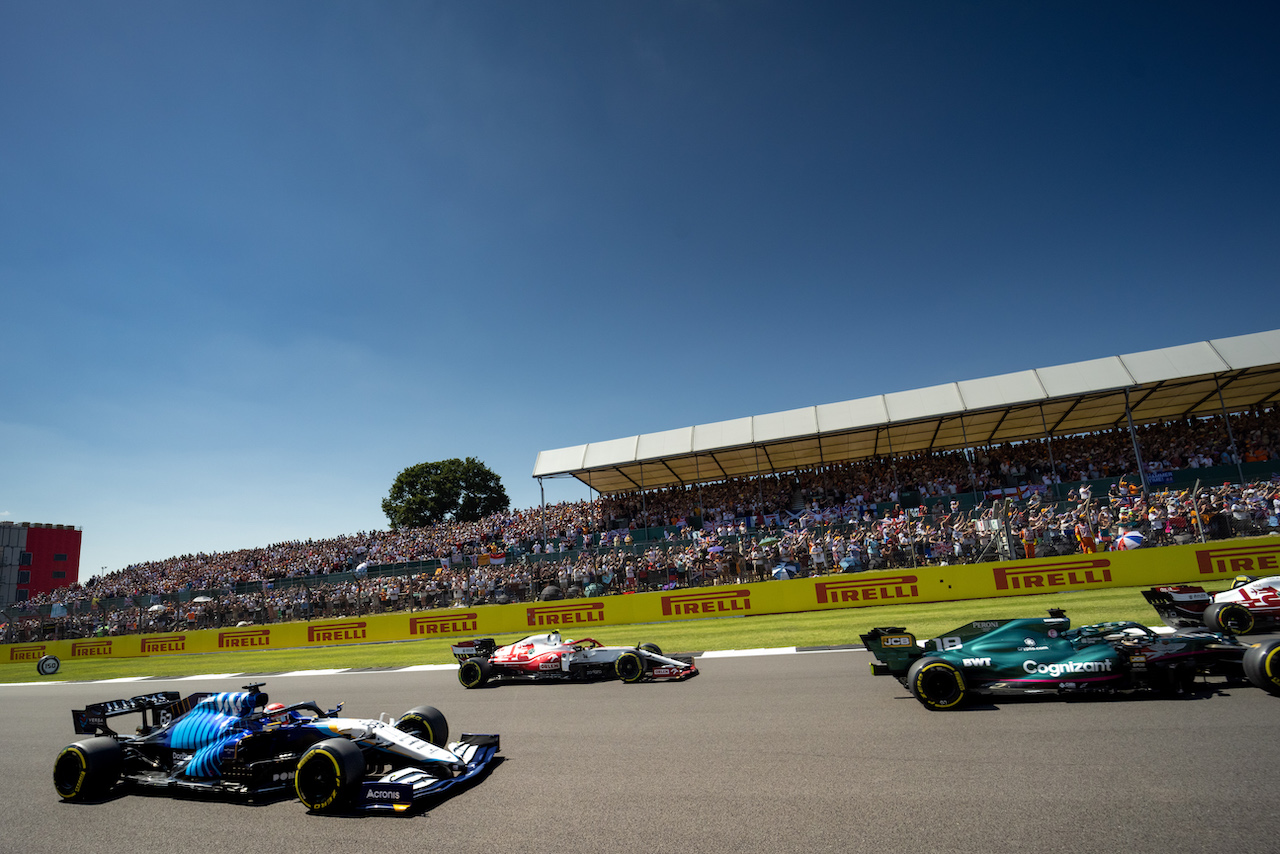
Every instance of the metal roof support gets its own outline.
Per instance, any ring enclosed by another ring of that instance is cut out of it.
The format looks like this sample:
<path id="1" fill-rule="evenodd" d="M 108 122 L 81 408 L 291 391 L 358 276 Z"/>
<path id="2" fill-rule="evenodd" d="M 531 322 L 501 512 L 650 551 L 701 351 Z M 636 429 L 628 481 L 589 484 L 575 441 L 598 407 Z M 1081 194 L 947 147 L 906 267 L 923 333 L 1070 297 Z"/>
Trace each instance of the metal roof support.
<path id="1" fill-rule="evenodd" d="M 594 530 L 603 532 L 604 528 L 603 507 L 599 499 L 600 495 L 597 491 L 595 498 L 591 496 L 592 488 L 588 482 L 588 499 L 589 503 L 588 516 L 588 535 L 591 536 L 594 525 Z M 596 519 L 598 513 L 600 519 Z"/>
<path id="2" fill-rule="evenodd" d="M 1001 414 L 992 428 L 988 436 L 986 444 L 991 445 L 995 437 L 1009 414 L 1010 410 L 1006 408 Z"/>
<path id="3" fill-rule="evenodd" d="M 899 503 L 902 499 L 901 488 L 896 465 L 896 457 L 893 452 L 891 436 L 886 425 L 886 439 L 888 444 L 895 489 L 898 493 Z M 915 547 L 914 539 L 910 534 L 911 515 L 904 510 L 903 524 L 908 531 L 907 544 L 911 556 L 912 568 L 916 567 Z"/>
<path id="4" fill-rule="evenodd" d="M 545 495 L 544 483 L 542 477 L 538 477 L 541 500 L 540 498 L 541 516 L 542 538 L 544 545 L 547 541 L 546 530 L 546 518 Z"/>
<path id="5" fill-rule="evenodd" d="M 975 506 L 980 503 L 973 460 L 974 455 L 969 445 L 967 438 L 967 433 L 965 428 L 963 414 L 959 419 L 962 432 L 962 436 L 965 446 L 965 453 L 968 463 L 975 503 Z"/>
<path id="6" fill-rule="evenodd" d="M 1052 497 L 1057 500 L 1058 494 L 1057 483 L 1052 479 L 1057 476 L 1056 468 L 1056 464 L 1054 460 L 1052 446 L 1052 436 L 1048 429 L 1047 422 L 1045 417 L 1043 403 L 1040 403 L 1039 407 L 1047 443 L 1051 468 L 1050 486 L 1052 491 Z"/>
<path id="7" fill-rule="evenodd" d="M 760 448 L 758 444 L 754 446 L 754 453 L 756 469 L 756 477 L 758 488 L 758 516 L 763 517 L 765 506 L 763 498 L 763 478 L 760 471 L 759 460 L 759 452 Z M 752 526 L 754 528 L 755 521 L 753 517 Z"/>
<path id="8" fill-rule="evenodd" d="M 1215 386 L 1218 386 L 1218 394 L 1229 441 L 1229 445 L 1232 455 L 1236 462 L 1239 478 L 1239 482 L 1243 485 L 1245 481 L 1243 475 L 1241 459 L 1234 437 L 1221 389 L 1218 383 L 1218 379 L 1215 375 Z"/>
<path id="9" fill-rule="evenodd" d="M 1141 480 L 1144 499 L 1147 499 L 1149 490 L 1147 476 L 1135 430 L 1129 402 L 1129 389 L 1125 388 L 1124 392 L 1125 396 L 1125 411 L 1128 427 L 1134 450 L 1139 476 Z"/>
<path id="10" fill-rule="evenodd" d="M 1077 398 L 1067 407 L 1053 427 L 1051 432 L 1056 432 L 1057 430 L 1075 410 L 1079 405 L 1082 399 L 1083 398 Z"/>
<path id="11" fill-rule="evenodd" d="M 642 516 L 647 530 L 648 526 L 647 509 L 647 497 L 645 492 L 644 479 L 644 465 L 642 461 L 640 464 L 640 487 L 642 502 Z"/>
<path id="12" fill-rule="evenodd" d="M 703 509 L 702 494 L 702 490 L 701 489 L 702 483 L 700 475 L 700 467 L 699 456 L 695 451 L 695 479 L 697 483 L 698 496 L 699 514 L 700 516 Z"/>
<path id="13" fill-rule="evenodd" d="M 770 474 L 775 474 L 775 467 L 770 456 L 768 448 L 757 445 L 757 451 L 763 451 Z M 759 468 L 757 464 L 757 474 L 759 474 Z"/>
<path id="14" fill-rule="evenodd" d="M 822 470 L 822 487 L 825 495 L 826 490 L 829 482 L 827 469 L 823 455 L 822 442 L 822 437 L 820 433 L 817 437 L 817 442 L 819 454 L 819 465 Z"/>

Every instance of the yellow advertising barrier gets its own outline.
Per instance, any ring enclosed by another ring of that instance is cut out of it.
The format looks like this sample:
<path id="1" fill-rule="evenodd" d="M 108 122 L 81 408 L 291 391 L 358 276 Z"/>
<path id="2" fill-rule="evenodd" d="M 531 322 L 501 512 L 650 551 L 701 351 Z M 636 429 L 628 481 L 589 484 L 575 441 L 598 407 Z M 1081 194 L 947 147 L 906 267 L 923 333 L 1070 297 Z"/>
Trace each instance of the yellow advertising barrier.
<path id="1" fill-rule="evenodd" d="M 0 662 L 35 662 L 48 653 L 65 660 L 314 647 L 463 636 L 487 636 L 558 629 L 573 637 L 589 637 L 593 628 L 638 623 L 786 613 L 892 604 L 939 602 L 1115 587 L 1131 587 L 1184 582 L 1215 582 L 1241 575 L 1280 575 L 1280 538 L 1267 537 L 1214 543 L 955 566 L 926 567 L 560 601 L 481 606 L 475 608 L 381 614 L 299 623 L 8 645 L 0 648 Z"/>

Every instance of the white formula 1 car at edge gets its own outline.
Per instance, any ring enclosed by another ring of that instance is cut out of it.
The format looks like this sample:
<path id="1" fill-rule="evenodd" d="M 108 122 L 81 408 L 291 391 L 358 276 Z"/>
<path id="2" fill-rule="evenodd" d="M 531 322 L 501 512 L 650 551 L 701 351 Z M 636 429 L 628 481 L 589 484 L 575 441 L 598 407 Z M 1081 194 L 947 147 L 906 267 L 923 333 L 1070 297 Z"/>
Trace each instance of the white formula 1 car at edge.
<path id="1" fill-rule="evenodd" d="M 465 688 L 479 688 L 491 682 L 514 681 L 598 681 L 616 678 L 628 683 L 647 681 L 677 681 L 690 678 L 699 673 L 690 656 L 666 657 L 655 643 L 643 643 L 633 647 L 605 646 L 593 639 L 565 640 L 558 631 L 526 637 L 510 645 L 498 647 L 493 638 L 481 638 L 452 645 L 452 652 L 459 663 L 458 679 Z"/>

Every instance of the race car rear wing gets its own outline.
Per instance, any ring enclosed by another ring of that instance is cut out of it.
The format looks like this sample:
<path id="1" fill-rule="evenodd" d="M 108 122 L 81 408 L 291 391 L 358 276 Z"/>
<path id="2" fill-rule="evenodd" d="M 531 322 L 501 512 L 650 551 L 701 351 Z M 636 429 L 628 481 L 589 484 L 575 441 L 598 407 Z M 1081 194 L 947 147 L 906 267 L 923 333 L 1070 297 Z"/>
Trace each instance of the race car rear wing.
<path id="1" fill-rule="evenodd" d="M 914 661 L 924 655 L 914 635 L 902 627 L 877 627 L 860 637 L 866 648 L 878 660 L 870 665 L 873 675 L 897 675 L 905 673 Z"/>
<path id="2" fill-rule="evenodd" d="M 479 638 L 460 642 L 451 646 L 451 651 L 458 663 L 464 663 L 469 659 L 475 657 L 487 657 L 493 654 L 497 648 L 496 641 L 492 638 Z"/>
<path id="3" fill-rule="evenodd" d="M 143 723 L 140 732 L 144 734 L 154 727 L 162 726 L 186 713 L 198 702 L 211 694 L 207 692 L 196 692 L 183 699 L 177 691 L 163 691 L 129 698 L 91 704 L 84 709 L 72 711 L 74 730 L 76 734 L 95 735 L 114 735 L 118 734 L 108 725 L 109 719 L 128 714 L 141 714 Z"/>

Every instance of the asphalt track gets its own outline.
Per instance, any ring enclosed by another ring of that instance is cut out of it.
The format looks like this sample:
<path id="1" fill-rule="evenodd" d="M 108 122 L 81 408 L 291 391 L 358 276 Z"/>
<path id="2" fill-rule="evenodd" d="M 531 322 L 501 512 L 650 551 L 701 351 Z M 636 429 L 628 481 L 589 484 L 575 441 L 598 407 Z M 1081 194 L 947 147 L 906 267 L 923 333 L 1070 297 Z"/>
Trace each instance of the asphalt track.
<path id="1" fill-rule="evenodd" d="M 314 817 L 293 799 L 258 805 L 131 794 L 102 804 L 62 804 L 50 784 L 53 757 L 72 740 L 71 707 L 154 690 L 234 690 L 249 678 L 0 686 L 5 736 L 0 756 L 3 852 L 125 854 L 194 850 L 267 852 L 502 852 L 648 854 L 655 852 L 991 852 L 1066 851 L 1180 852 L 1276 850 L 1280 834 L 1280 746 L 1276 737 L 1280 699 L 1250 686 L 1200 690 L 1183 699 L 1009 701 L 950 713 L 928 713 L 892 679 L 871 677 L 865 651 L 703 659 L 696 679 L 671 684 L 513 685 L 466 691 L 449 671 L 262 677 L 276 700 L 346 701 L 345 713 L 367 717 L 430 702 L 446 712 L 452 731 L 500 732 L 504 759 L 481 783 L 417 814 L 402 816 Z"/>

